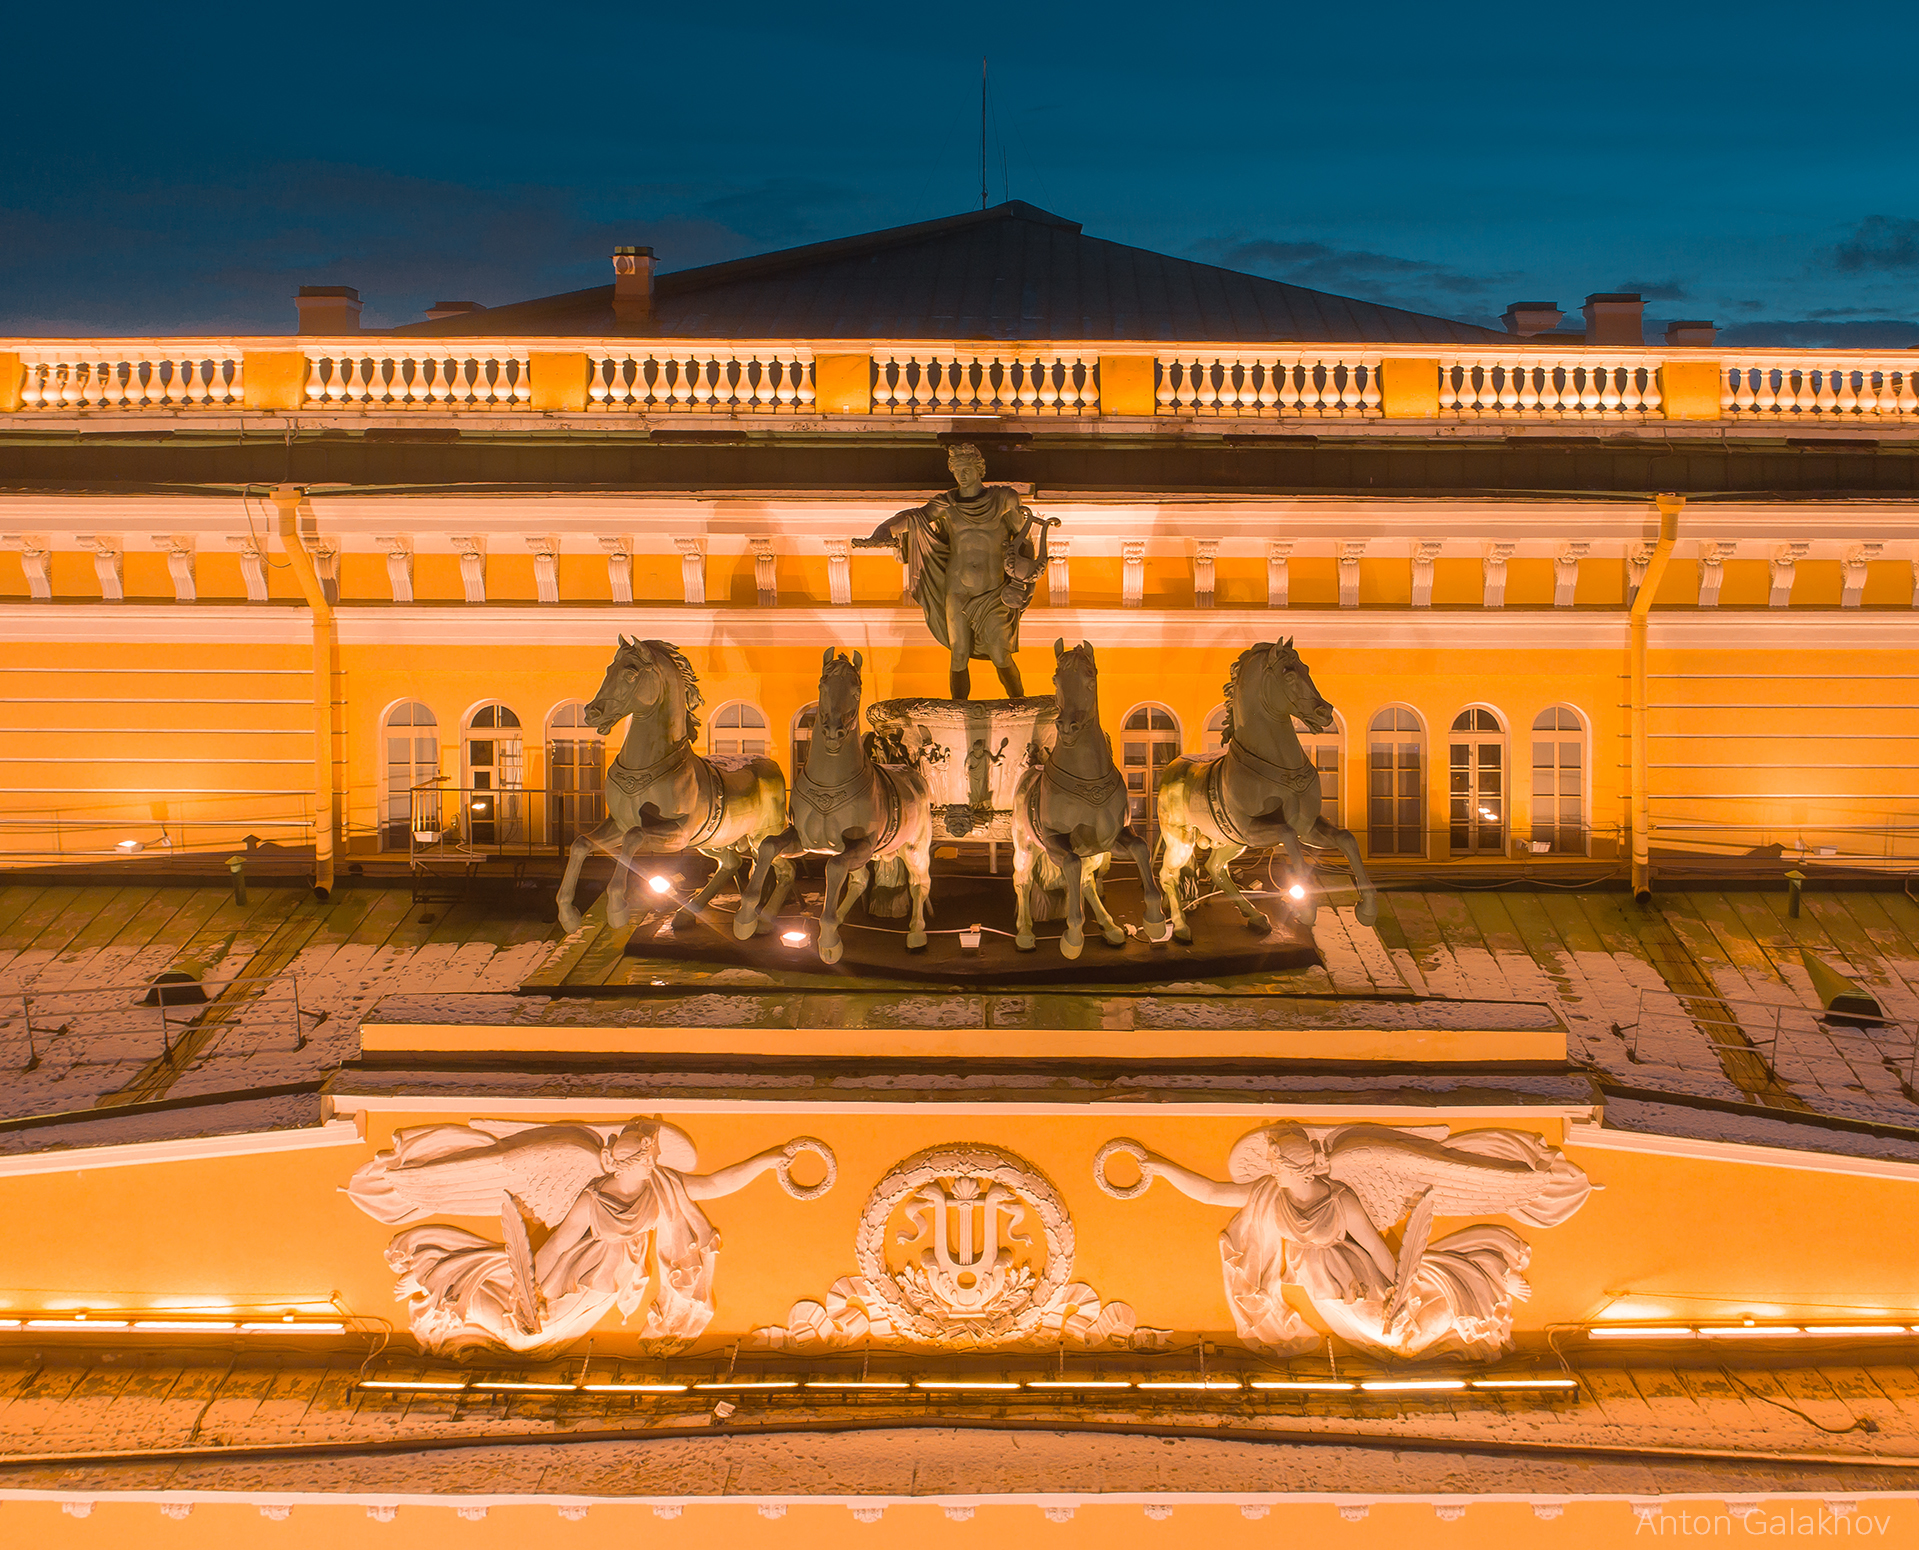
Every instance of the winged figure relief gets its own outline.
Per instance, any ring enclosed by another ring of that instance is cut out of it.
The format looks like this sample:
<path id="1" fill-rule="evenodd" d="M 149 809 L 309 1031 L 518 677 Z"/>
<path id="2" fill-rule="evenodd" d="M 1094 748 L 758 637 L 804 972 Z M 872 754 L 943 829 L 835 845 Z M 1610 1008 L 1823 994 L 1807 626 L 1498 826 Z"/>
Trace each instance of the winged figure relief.
<path id="1" fill-rule="evenodd" d="M 354 1174 L 345 1191 L 357 1206 L 381 1222 L 397 1225 L 443 1215 L 499 1221 L 500 1240 L 438 1221 L 409 1227 L 392 1238 L 385 1257 L 400 1278 L 395 1294 L 409 1300 L 413 1332 L 428 1349 L 453 1351 L 492 1344 L 527 1353 L 550 1350 L 590 1331 L 612 1307 L 626 1319 L 643 1306 L 642 1336 L 679 1347 L 697 1337 L 714 1315 L 713 1274 L 721 1239 L 697 1202 L 732 1194 L 769 1169 L 795 1199 L 817 1198 L 834 1183 L 836 1160 L 824 1142 L 802 1137 L 707 1174 L 695 1173 L 696 1149 L 683 1129 L 654 1120 L 635 1119 L 618 1128 L 581 1124 L 529 1125 L 485 1120 L 408 1129 Z M 805 1151 L 821 1157 L 827 1174 L 819 1184 L 801 1187 L 789 1177 L 792 1160 Z"/>
<path id="2" fill-rule="evenodd" d="M 1395 1128 L 1371 1123 L 1315 1128 L 1287 1122 L 1255 1130 L 1232 1147 L 1225 1182 L 1189 1170 L 1126 1138 L 1108 1142 L 1094 1161 L 1097 1183 L 1116 1198 L 1134 1198 L 1161 1177 L 1195 1200 L 1236 1210 L 1219 1239 L 1225 1288 L 1240 1338 L 1258 1348 L 1291 1355 L 1315 1347 L 1321 1337 L 1286 1300 L 1285 1288 L 1298 1287 L 1330 1330 L 1365 1348 L 1401 1355 L 1454 1353 L 1490 1358 L 1511 1347 L 1512 1303 L 1530 1294 L 1523 1273 L 1531 1258 L 1527 1241 L 1503 1224 L 1472 1225 L 1434 1239 L 1435 1218 L 1502 1216 L 1533 1226 L 1555 1227 L 1580 1207 L 1592 1187 L 1582 1169 L 1533 1134 L 1500 1128 L 1449 1135 L 1445 1127 Z M 1142 1176 L 1136 1186 L 1116 1187 L 1106 1177 L 1107 1160 L 1118 1153 L 1136 1158 Z M 1386 1238 L 1404 1222 L 1397 1248 Z"/>

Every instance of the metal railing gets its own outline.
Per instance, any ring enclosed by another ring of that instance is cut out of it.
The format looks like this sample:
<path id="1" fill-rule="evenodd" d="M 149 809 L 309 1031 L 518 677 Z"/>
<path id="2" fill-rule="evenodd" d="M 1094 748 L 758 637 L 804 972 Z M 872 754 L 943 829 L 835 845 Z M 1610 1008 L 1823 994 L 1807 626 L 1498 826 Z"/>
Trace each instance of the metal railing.
<path id="1" fill-rule="evenodd" d="M 1613 1031 L 1626 1040 L 1629 1061 L 1641 1063 L 1640 1036 L 1648 1017 L 1648 997 L 1653 998 L 1651 1014 L 1695 1024 L 1713 1050 L 1759 1056 L 1773 1075 L 1785 1079 L 1779 1059 L 1781 1039 L 1819 1034 L 1837 1044 L 1847 1041 L 1864 1046 L 1885 1068 L 1897 1071 L 1903 1061 L 1903 1086 L 1908 1097 L 1919 1091 L 1919 1025 L 1883 1015 L 1876 1017 L 1795 1002 L 1776 1002 L 1722 995 L 1714 991 L 1687 991 L 1639 986 L 1632 1022 L 1614 1022 Z M 1789 1020 L 1804 1020 L 1801 1027 L 1788 1027 Z M 1721 1008 L 1731 1017 L 1717 1015 Z"/>
<path id="2" fill-rule="evenodd" d="M 490 787 L 456 786 L 441 778 L 408 789 L 405 845 L 411 862 L 417 865 L 533 856 L 545 852 L 564 852 L 578 833 L 593 830 L 607 814 L 602 790 L 571 790 L 546 787 Z M 391 851 L 400 848 L 389 825 L 386 844 Z"/>
<path id="3" fill-rule="evenodd" d="M 81 1031 L 94 1035 L 135 1032 L 149 1025 L 158 1036 L 160 1058 L 173 1060 L 178 1034 L 195 1026 L 216 1008 L 247 1033 L 258 1031 L 255 1011 L 262 1011 L 269 1026 L 288 1035 L 292 1051 L 306 1048 L 309 1023 L 317 1025 L 327 1014 L 302 1005 L 299 976 L 289 969 L 270 974 L 214 977 L 206 982 L 152 978 L 134 984 L 38 989 L 32 985 L 0 991 L 1 1031 L 17 1005 L 23 1025 L 27 1057 L 20 1070 L 33 1071 L 53 1040 Z M 122 1025 L 106 1029 L 96 1025 L 104 1019 L 118 1019 Z M 74 1023 L 83 1018 L 97 1026 L 77 1031 Z M 203 999 L 189 999 L 197 992 Z"/>

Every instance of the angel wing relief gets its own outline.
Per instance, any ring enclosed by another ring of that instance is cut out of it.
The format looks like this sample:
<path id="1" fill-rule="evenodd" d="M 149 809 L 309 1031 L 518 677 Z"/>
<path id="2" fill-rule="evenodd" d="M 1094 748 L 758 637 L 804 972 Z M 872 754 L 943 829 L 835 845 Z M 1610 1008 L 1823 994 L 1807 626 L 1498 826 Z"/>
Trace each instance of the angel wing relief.
<path id="1" fill-rule="evenodd" d="M 1129 1139 L 1110 1140 L 1094 1159 L 1095 1181 L 1114 1198 L 1135 1198 L 1162 1177 L 1193 1199 L 1237 1211 L 1219 1237 L 1225 1289 L 1240 1338 L 1256 1348 L 1290 1354 L 1313 1348 L 1321 1337 L 1286 1300 L 1286 1287 L 1297 1287 L 1329 1329 L 1361 1347 L 1402 1355 L 1456 1353 L 1489 1359 L 1511 1347 L 1513 1302 L 1530 1294 L 1523 1274 L 1532 1252 L 1525 1240 L 1508 1226 L 1481 1223 L 1434 1238 L 1435 1218 L 1503 1215 L 1532 1226 L 1554 1227 L 1577 1211 L 1592 1187 L 1583 1171 L 1534 1134 L 1492 1128 L 1448 1136 L 1444 1127 L 1403 1129 L 1371 1124 L 1311 1128 L 1288 1122 L 1253 1131 L 1232 1148 L 1224 1182 L 1182 1167 Z M 1107 1160 L 1122 1153 L 1136 1159 L 1142 1176 L 1136 1185 L 1116 1186 L 1107 1178 Z M 1386 1238 L 1404 1222 L 1396 1249 Z"/>
<path id="2" fill-rule="evenodd" d="M 425 1347 L 439 1352 L 494 1345 L 525 1353 L 547 1352 L 591 1331 L 611 1308 L 627 1319 L 642 1308 L 641 1335 L 667 1349 L 695 1340 L 714 1315 L 713 1279 L 720 1238 L 698 1202 L 732 1194 L 767 1170 L 797 1199 L 815 1199 L 833 1186 L 837 1160 L 825 1143 L 805 1136 L 710 1173 L 697 1173 L 694 1144 L 682 1129 L 656 1120 L 634 1119 L 618 1129 L 587 1124 L 529 1125 L 490 1121 L 409 1128 L 354 1174 L 345 1191 L 357 1206 L 382 1223 L 408 1226 L 390 1241 L 385 1257 L 399 1277 L 395 1294 L 409 1301 L 411 1328 Z M 798 1186 L 789 1175 L 793 1160 L 805 1151 L 819 1156 L 827 1171 L 818 1185 Z M 498 1221 L 500 1241 L 455 1225 L 421 1219 L 440 1215 Z"/>

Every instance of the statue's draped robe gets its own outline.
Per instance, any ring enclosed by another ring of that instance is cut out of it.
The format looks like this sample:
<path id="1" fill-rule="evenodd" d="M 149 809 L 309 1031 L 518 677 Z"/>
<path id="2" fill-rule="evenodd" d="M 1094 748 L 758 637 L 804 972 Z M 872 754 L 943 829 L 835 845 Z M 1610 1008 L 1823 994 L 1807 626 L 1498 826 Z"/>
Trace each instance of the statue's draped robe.
<path id="1" fill-rule="evenodd" d="M 952 551 L 951 525 L 961 523 L 975 527 L 997 525 L 1001 535 L 995 547 L 1002 548 L 1025 520 L 1016 490 L 1006 486 L 986 486 L 970 501 L 951 490 L 935 497 L 924 506 L 901 514 L 910 520 L 903 534 L 905 559 L 912 582 L 912 594 L 923 610 L 928 627 L 941 646 L 951 650 L 952 644 L 947 617 L 949 568 Z M 972 660 L 991 660 L 998 646 L 1008 655 L 1017 652 L 1020 608 L 1012 606 L 1004 595 L 1009 586 L 1002 572 L 996 570 L 988 587 L 960 601 L 973 632 Z"/>
<path id="2" fill-rule="evenodd" d="M 492 1338 L 522 1350 L 570 1339 L 594 1326 L 610 1305 L 629 1317 L 644 1299 L 650 1281 L 647 1259 L 649 1235 L 661 1274 L 642 1326 L 646 1337 L 683 1340 L 699 1335 L 713 1315 L 711 1290 L 719 1236 L 674 1170 L 659 1166 L 628 1201 L 613 1191 L 609 1175 L 590 1179 L 578 1195 L 588 1215 L 587 1232 L 550 1263 L 536 1252 L 535 1265 L 548 1316 L 538 1337 L 517 1327 L 511 1265 L 504 1245 L 457 1227 L 435 1222 L 396 1234 L 387 1251 L 388 1262 L 401 1277 L 401 1292 L 423 1299 L 419 1330 L 434 1343 L 458 1347 Z M 512 1185 L 499 1160 L 514 1144 L 464 1127 L 436 1126 L 398 1133 L 391 1156 L 356 1173 L 349 1191 L 356 1203 L 380 1220 L 397 1223 L 435 1212 L 494 1216 Z"/>
<path id="3" fill-rule="evenodd" d="M 1269 1174 L 1252 1182 L 1249 1200 L 1220 1236 L 1225 1286 L 1239 1336 L 1258 1347 L 1296 1354 L 1319 1343 L 1313 1330 L 1285 1301 L 1283 1287 L 1297 1284 L 1333 1330 L 1356 1342 L 1403 1353 L 1461 1351 L 1496 1355 L 1509 1335 L 1512 1298 L 1528 1295 L 1522 1276 L 1530 1251 L 1516 1233 L 1499 1226 L 1471 1226 L 1436 1242 L 1423 1254 L 1413 1275 L 1411 1325 L 1398 1337 L 1383 1327 L 1384 1310 L 1394 1291 L 1392 1280 L 1352 1236 L 1348 1223 L 1365 1210 L 1352 1190 L 1335 1180 L 1320 1200 L 1302 1203 Z"/>

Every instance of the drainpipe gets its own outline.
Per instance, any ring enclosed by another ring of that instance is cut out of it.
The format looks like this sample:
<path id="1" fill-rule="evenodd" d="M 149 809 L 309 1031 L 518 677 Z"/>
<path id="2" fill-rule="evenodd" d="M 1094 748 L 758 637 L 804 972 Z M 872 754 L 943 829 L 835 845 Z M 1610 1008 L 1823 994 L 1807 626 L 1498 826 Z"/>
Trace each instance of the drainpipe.
<path id="1" fill-rule="evenodd" d="M 314 726 L 315 895 L 325 901 L 334 885 L 334 846 L 336 819 L 333 773 L 334 749 L 333 679 L 336 650 L 334 616 L 310 553 L 299 531 L 298 508 L 306 492 L 296 485 L 278 485 L 269 496 L 278 514 L 279 534 L 292 569 L 312 613 Z"/>
<path id="2" fill-rule="evenodd" d="M 1647 680 L 1646 659 L 1649 612 L 1675 545 L 1684 497 L 1663 492 L 1655 498 L 1660 520 L 1659 535 L 1630 608 L 1629 625 L 1630 653 L 1630 723 L 1631 771 L 1630 778 L 1632 869 L 1632 886 L 1635 899 L 1643 904 L 1651 899 L 1650 836 L 1650 797 L 1647 760 Z"/>

